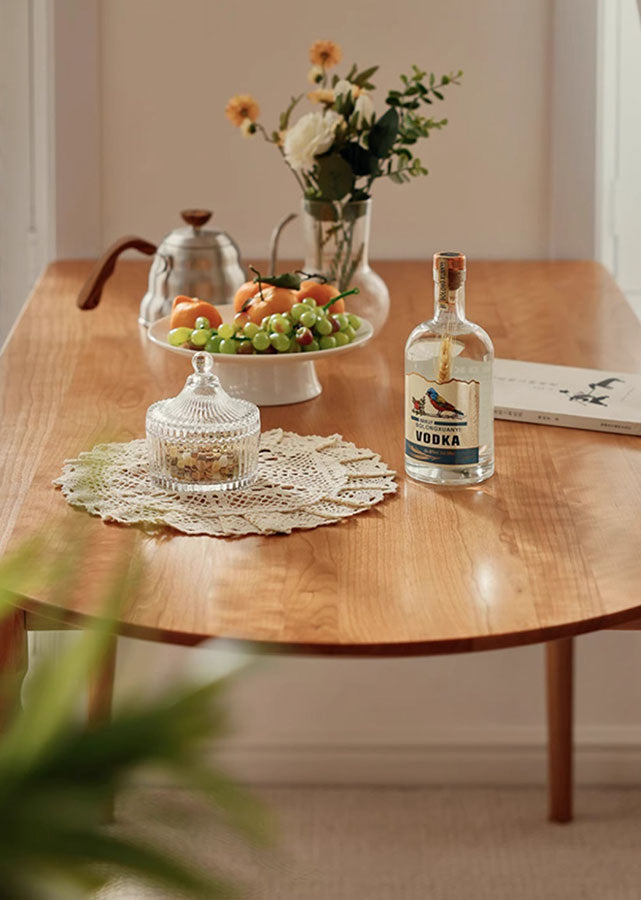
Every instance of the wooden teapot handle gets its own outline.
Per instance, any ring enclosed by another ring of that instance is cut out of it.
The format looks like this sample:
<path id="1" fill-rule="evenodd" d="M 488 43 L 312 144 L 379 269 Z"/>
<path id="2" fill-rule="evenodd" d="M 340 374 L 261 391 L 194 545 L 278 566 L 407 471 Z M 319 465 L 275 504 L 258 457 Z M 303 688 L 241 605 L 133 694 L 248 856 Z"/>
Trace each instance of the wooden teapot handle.
<path id="1" fill-rule="evenodd" d="M 121 253 L 128 249 L 135 249 L 147 255 L 152 255 L 156 252 L 157 246 L 136 236 L 125 236 L 112 244 L 95 264 L 81 289 L 77 298 L 77 306 L 81 309 L 93 309 L 99 304 L 104 286 L 114 269 L 117 259 Z"/>

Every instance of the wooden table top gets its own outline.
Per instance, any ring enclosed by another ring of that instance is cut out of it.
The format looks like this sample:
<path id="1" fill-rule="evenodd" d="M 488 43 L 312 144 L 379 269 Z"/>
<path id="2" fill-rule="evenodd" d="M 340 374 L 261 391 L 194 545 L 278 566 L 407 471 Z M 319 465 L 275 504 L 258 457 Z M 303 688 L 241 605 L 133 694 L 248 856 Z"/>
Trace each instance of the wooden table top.
<path id="1" fill-rule="evenodd" d="M 372 510 L 338 524 L 281 536 L 222 539 L 176 535 L 161 539 L 132 528 L 110 525 L 70 508 L 51 485 L 65 460 L 102 439 L 126 440 L 144 435 L 145 410 L 151 402 L 178 392 L 188 371 L 188 361 L 151 344 L 136 322 L 139 301 L 145 289 L 148 263 L 120 262 L 97 310 L 82 313 L 73 302 L 91 263 L 68 260 L 52 264 L 38 284 L 1 357 L 0 551 L 45 524 L 53 536 L 56 523 L 83 519 L 90 534 L 85 590 L 79 596 L 53 599 L 45 589 L 18 601 L 22 607 L 46 616 L 61 607 L 80 622 L 93 611 L 92 586 L 118 547 L 141 551 L 146 573 L 142 598 L 121 616 L 121 633 L 187 644 L 218 636 L 254 641 L 281 652 L 409 655 L 488 649 L 573 635 L 640 617 L 641 558 L 638 523 L 641 506 L 641 442 L 640 438 L 502 421 L 496 422 L 496 475 L 480 487 L 461 489 L 432 488 L 405 478 L 403 467 L 403 346 L 410 329 L 432 313 L 430 262 L 386 262 L 375 266 L 391 288 L 392 312 L 388 328 L 366 349 L 317 365 L 323 395 L 301 405 L 262 409 L 263 426 L 320 434 L 338 432 L 358 445 L 376 450 L 398 473 L 399 493 Z M 468 277 L 468 315 L 489 331 L 499 356 L 638 372 L 641 362 L 641 328 L 606 270 L 591 262 L 471 262 Z"/>

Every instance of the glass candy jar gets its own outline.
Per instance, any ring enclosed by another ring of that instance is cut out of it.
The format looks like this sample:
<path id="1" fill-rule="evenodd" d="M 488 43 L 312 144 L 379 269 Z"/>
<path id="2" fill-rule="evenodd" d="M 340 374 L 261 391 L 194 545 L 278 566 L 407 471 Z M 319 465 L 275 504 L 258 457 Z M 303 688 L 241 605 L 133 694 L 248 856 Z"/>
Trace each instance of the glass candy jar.
<path id="1" fill-rule="evenodd" d="M 157 402 L 149 407 L 146 418 L 146 432 L 150 477 L 157 486 L 183 493 L 199 493 L 245 487 L 254 479 L 257 469 L 260 432 L 260 416 L 258 408 L 251 402 L 230 397 L 223 389 L 217 376 L 213 374 L 213 362 L 210 353 L 200 352 L 193 355 L 194 374 L 189 376 L 182 391 L 175 397 Z"/>

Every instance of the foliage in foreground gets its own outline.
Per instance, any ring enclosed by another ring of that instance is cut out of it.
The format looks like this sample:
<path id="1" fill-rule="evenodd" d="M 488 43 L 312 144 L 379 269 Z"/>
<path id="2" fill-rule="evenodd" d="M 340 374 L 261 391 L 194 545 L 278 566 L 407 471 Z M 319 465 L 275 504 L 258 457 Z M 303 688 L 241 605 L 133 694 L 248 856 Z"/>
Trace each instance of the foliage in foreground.
<path id="1" fill-rule="evenodd" d="M 60 657 L 41 662 L 30 677 L 29 700 L 24 711 L 16 711 L 0 739 L 0 898 L 23 900 L 82 897 L 108 883 L 115 873 L 125 873 L 198 898 L 238 897 L 238 890 L 227 881 L 197 871 L 161 848 L 118 836 L 103 824 L 113 792 L 127 782 L 138 768 L 153 765 L 182 785 L 196 790 L 221 817 L 222 824 L 253 840 L 263 841 L 267 832 L 262 808 L 227 776 L 201 760 L 200 747 L 226 731 L 222 703 L 225 680 L 196 688 L 179 687 L 169 696 L 143 700 L 115 712 L 111 721 L 90 725 L 77 715 L 78 704 L 91 673 L 98 667 L 114 636 L 109 622 L 121 604 L 132 599 L 141 584 L 139 566 L 124 558 L 112 574 L 104 599 L 105 617 L 94 630 L 84 632 L 76 644 Z M 16 594 L 27 593 L 35 578 L 62 596 L 72 589 L 87 545 L 75 534 L 63 559 L 49 548 L 44 538 L 35 538 L 0 563 L 0 617 L 10 616 Z M 7 679 L 1 687 L 7 692 L 11 686 Z"/>

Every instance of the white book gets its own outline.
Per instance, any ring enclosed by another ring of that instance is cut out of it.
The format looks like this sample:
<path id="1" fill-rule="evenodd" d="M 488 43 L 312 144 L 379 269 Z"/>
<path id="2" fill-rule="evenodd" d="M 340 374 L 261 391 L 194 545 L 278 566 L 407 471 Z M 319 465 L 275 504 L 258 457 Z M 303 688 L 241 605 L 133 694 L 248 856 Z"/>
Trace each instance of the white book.
<path id="1" fill-rule="evenodd" d="M 494 363 L 494 418 L 641 436 L 641 375 L 627 373 L 535 363 L 497 358 Z"/>

